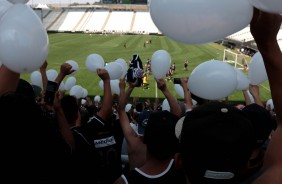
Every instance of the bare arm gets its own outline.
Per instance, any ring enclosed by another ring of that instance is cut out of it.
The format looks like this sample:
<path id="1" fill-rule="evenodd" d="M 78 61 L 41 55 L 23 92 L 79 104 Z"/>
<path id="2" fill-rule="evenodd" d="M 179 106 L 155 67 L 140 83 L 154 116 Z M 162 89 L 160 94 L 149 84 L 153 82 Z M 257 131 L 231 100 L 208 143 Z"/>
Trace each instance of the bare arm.
<path id="1" fill-rule="evenodd" d="M 186 111 L 192 110 L 193 106 L 191 95 L 190 91 L 188 87 L 188 79 L 186 76 L 185 78 L 181 78 L 181 85 L 183 89 L 184 93 L 184 100 Z"/>
<path id="2" fill-rule="evenodd" d="M 263 168 L 263 172 L 261 176 L 253 183 L 257 184 L 266 184 L 264 183 L 281 184 L 282 182 L 282 141 L 282 124 L 281 120 L 282 116 L 282 80 L 281 76 L 282 72 L 282 54 L 277 41 L 277 35 L 281 25 L 282 19 L 281 15 L 277 14 L 272 14 L 263 12 L 255 9 L 253 18 L 251 22 L 251 32 L 257 44 L 259 50 L 263 58 L 266 70 L 268 77 L 273 101 L 277 115 L 277 128 L 272 137 L 268 146 L 265 157 L 265 162 Z"/>
<path id="3" fill-rule="evenodd" d="M 48 64 L 46 60 L 45 61 L 41 67 L 40 66 L 40 70 L 42 81 L 42 92 L 44 96 L 45 91 L 47 86 L 48 80 L 47 76 L 46 71 Z"/>
<path id="4" fill-rule="evenodd" d="M 66 142 L 67 143 L 74 149 L 75 149 L 75 143 L 73 135 L 71 130 L 64 113 L 62 108 L 61 106 L 60 95 L 58 91 L 55 96 L 54 103 L 53 102 L 54 111 L 55 109 L 58 125 L 59 126 L 62 137 Z"/>
<path id="5" fill-rule="evenodd" d="M 110 83 L 110 79 L 108 71 L 104 69 L 97 69 L 97 73 L 102 80 L 103 80 L 104 86 L 104 96 L 101 109 L 97 114 L 100 117 L 104 120 L 107 121 L 110 117 L 111 112 L 112 114 L 112 109 L 113 99 L 111 91 Z"/>
<path id="6" fill-rule="evenodd" d="M 145 162 L 146 158 L 146 146 L 143 142 L 141 138 L 139 137 L 138 136 L 131 126 L 127 115 L 125 111 L 125 107 L 129 97 L 137 83 L 137 79 L 135 83 L 129 83 L 129 87 L 125 92 L 125 81 L 124 79 L 120 79 L 120 85 L 119 83 L 120 89 L 120 96 L 119 100 L 118 113 L 120 120 L 121 125 L 124 135 L 125 139 L 127 143 L 128 154 L 130 165 L 130 169 L 134 169 L 133 168 L 142 166 Z"/>
<path id="7" fill-rule="evenodd" d="M 58 86 L 58 88 L 65 77 L 73 72 L 75 70 L 72 70 L 72 66 L 71 65 L 67 63 L 63 63 L 60 67 L 60 71 L 58 75 L 55 80 L 55 82 L 57 82 Z"/>
<path id="8" fill-rule="evenodd" d="M 158 87 L 162 92 L 168 101 L 170 108 L 171 113 L 172 113 L 177 116 L 180 117 L 181 117 L 181 107 L 179 105 L 177 100 L 171 93 L 168 89 L 164 80 L 165 79 L 158 79 L 157 81 L 157 85 Z"/>
<path id="9" fill-rule="evenodd" d="M 125 138 L 128 144 L 130 144 L 133 139 L 137 138 L 137 136 L 135 132 L 131 126 L 127 115 L 125 111 L 125 107 L 130 95 L 134 89 L 134 86 L 130 85 L 129 86 L 127 90 L 125 92 L 125 87 L 126 83 L 124 78 L 122 79 L 120 79 L 120 84 L 119 82 L 120 89 L 120 93 L 118 109 L 118 113 L 120 120 L 121 125 L 124 135 Z"/>
<path id="10" fill-rule="evenodd" d="M 248 93 L 248 90 L 242 90 L 243 95 L 245 100 L 245 105 L 248 105 L 252 103 L 250 97 Z"/>
<path id="11" fill-rule="evenodd" d="M 264 107 L 263 102 L 261 100 L 259 91 L 259 87 L 258 85 L 254 85 L 250 84 L 249 89 L 249 90 L 252 95 L 254 99 L 255 103 L 263 107 Z"/>

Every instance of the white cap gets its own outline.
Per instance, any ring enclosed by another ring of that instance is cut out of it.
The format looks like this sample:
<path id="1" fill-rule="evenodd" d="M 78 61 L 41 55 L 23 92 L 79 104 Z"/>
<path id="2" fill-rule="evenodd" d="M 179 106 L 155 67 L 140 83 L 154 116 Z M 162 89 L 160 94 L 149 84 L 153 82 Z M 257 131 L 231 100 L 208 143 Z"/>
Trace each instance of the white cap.
<path id="1" fill-rule="evenodd" d="M 132 108 L 132 104 L 127 104 L 125 107 L 125 111 L 127 112 Z"/>

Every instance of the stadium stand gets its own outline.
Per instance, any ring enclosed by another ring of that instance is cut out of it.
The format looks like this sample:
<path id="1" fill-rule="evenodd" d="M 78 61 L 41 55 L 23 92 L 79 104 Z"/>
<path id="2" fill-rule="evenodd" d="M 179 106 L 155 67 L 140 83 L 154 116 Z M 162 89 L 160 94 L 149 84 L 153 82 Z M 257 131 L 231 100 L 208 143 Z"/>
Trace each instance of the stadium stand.
<path id="1" fill-rule="evenodd" d="M 75 32 L 92 33 L 123 34 L 162 34 L 160 30 L 155 25 L 151 18 L 148 5 L 118 5 L 110 4 L 108 5 L 87 5 L 60 7 L 51 7 L 48 9 L 33 8 L 35 12 L 40 18 L 44 26 L 48 32 Z M 241 30 L 228 36 L 222 40 L 216 42 L 230 48 L 235 48 L 248 47 L 257 50 L 256 45 L 250 31 L 250 27 L 248 26 Z M 281 50 L 282 48 L 282 27 L 277 37 Z"/>

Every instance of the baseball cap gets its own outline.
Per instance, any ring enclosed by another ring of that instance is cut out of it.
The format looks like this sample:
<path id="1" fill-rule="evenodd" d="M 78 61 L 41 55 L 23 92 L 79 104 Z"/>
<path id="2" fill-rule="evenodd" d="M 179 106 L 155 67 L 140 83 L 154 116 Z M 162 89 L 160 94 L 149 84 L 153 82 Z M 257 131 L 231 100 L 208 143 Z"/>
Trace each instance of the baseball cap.
<path id="1" fill-rule="evenodd" d="M 240 171 L 247 163 L 254 148 L 255 142 L 255 137 L 253 125 L 244 112 L 231 105 L 215 101 L 201 105 L 186 113 L 183 123 L 180 138 L 180 151 L 182 155 L 184 168 L 187 175 L 192 183 L 232 183 L 240 179 Z"/>
<path id="2" fill-rule="evenodd" d="M 247 105 L 242 109 L 243 113 L 244 111 L 252 123 L 255 131 L 256 143 L 257 146 L 259 147 L 263 145 L 268 138 L 271 132 L 274 128 L 273 121 L 273 119 L 270 114 L 268 110 L 261 106 L 255 103 Z"/>
<path id="3" fill-rule="evenodd" d="M 149 117 L 152 111 L 150 110 L 145 110 L 141 112 L 138 116 L 138 128 L 137 132 L 139 135 L 143 135 L 145 130 L 145 128 L 147 125 Z"/>

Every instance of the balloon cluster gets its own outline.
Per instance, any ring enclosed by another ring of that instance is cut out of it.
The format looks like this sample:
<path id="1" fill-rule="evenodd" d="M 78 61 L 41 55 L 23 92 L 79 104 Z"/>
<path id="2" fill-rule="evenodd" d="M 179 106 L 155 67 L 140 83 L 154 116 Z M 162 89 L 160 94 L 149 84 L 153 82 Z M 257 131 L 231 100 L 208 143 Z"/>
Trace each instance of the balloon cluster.
<path id="1" fill-rule="evenodd" d="M 223 61 L 213 60 L 204 62 L 199 65 L 194 69 L 189 77 L 188 86 L 191 92 L 197 96 L 209 100 L 217 100 L 229 96 L 233 91 L 238 90 L 248 90 L 250 84 L 254 85 L 258 85 L 264 82 L 269 79 L 268 78 L 262 57 L 259 51 L 252 56 L 250 63 L 248 74 L 248 78 L 244 72 Z M 176 92 L 180 97 L 184 98 L 184 92 L 180 84 L 175 84 L 174 88 Z M 254 101 L 252 95 L 248 92 L 251 101 Z"/>
<path id="2" fill-rule="evenodd" d="M 85 63 L 88 70 L 96 73 L 98 68 L 101 68 L 107 70 L 109 74 L 110 78 L 111 82 L 110 80 L 111 91 L 115 94 L 120 94 L 119 81 L 119 79 L 125 77 L 126 73 L 127 73 L 128 67 L 127 63 L 124 59 L 120 58 L 119 58 L 112 62 L 107 63 L 107 65 L 106 66 L 103 57 L 100 55 L 95 53 L 87 56 L 86 61 Z M 104 89 L 104 85 L 102 79 L 99 83 L 99 87 L 102 89 Z"/>
<path id="3" fill-rule="evenodd" d="M 93 72 L 97 72 L 97 70 L 98 68 L 105 69 L 108 71 L 111 80 L 119 79 L 125 76 L 127 72 L 128 66 L 125 60 L 121 58 L 118 59 L 112 62 L 107 63 L 106 67 L 105 64 L 103 57 L 100 55 L 95 53 L 87 56 L 85 63 L 86 66 L 89 71 Z"/>

